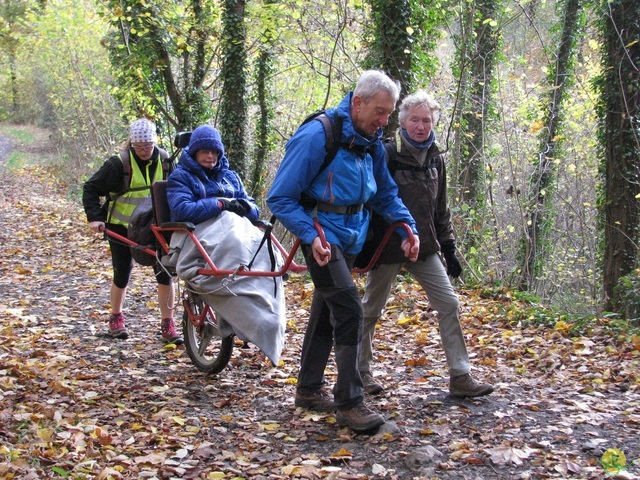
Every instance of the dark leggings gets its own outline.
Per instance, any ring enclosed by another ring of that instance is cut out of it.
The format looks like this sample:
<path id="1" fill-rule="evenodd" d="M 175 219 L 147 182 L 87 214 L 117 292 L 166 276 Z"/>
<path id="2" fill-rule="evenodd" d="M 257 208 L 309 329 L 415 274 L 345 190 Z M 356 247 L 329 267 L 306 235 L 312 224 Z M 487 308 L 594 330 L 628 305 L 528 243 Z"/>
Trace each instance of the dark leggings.
<path id="1" fill-rule="evenodd" d="M 108 238 L 111 251 L 113 270 L 113 282 L 116 287 L 123 289 L 128 285 L 133 265 L 133 260 L 129 246 L 115 239 Z M 171 284 L 171 277 L 156 263 L 153 268 L 158 284 L 167 285 Z M 106 224 L 106 228 L 122 236 L 127 237 L 127 230 L 125 226 L 114 224 Z"/>

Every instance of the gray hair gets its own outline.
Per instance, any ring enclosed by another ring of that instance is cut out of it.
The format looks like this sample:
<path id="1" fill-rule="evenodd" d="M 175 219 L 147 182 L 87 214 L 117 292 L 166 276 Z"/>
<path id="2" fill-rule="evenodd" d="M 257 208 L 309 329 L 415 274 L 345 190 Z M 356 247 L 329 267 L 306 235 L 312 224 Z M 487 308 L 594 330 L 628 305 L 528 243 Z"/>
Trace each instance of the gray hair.
<path id="1" fill-rule="evenodd" d="M 399 108 L 399 122 L 404 123 L 409 111 L 419 106 L 424 106 L 429 109 L 433 117 L 434 125 L 437 124 L 439 119 L 441 108 L 438 102 L 424 90 L 419 90 L 414 93 L 404 98 Z"/>
<path id="2" fill-rule="evenodd" d="M 381 91 L 387 92 L 394 100 L 394 105 L 398 101 L 400 93 L 400 83 L 391 79 L 390 77 L 383 72 L 378 70 L 368 70 L 363 72 L 357 82 L 354 92 L 354 96 L 359 96 L 366 103 Z"/>

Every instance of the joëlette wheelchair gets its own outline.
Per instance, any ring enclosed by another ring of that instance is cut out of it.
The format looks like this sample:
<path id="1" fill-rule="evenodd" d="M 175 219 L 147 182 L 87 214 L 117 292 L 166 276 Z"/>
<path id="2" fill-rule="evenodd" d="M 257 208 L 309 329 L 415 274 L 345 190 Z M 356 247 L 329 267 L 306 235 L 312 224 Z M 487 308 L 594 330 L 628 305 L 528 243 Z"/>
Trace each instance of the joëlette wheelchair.
<path id="1" fill-rule="evenodd" d="M 176 232 L 184 232 L 202 256 L 206 266 L 198 270 L 197 275 L 212 275 L 219 278 L 227 277 L 231 280 L 237 276 L 259 276 L 274 277 L 305 272 L 307 267 L 296 263 L 294 259 L 300 246 L 300 239 L 296 239 L 288 252 L 272 233 L 274 218 L 270 222 L 262 221 L 254 222 L 257 227 L 263 230 L 265 236 L 280 253 L 285 261 L 279 269 L 270 271 L 252 269 L 242 264 L 233 269 L 221 269 L 217 267 L 194 233 L 195 225 L 189 222 L 171 222 L 169 205 L 167 199 L 167 180 L 154 182 L 151 188 L 151 196 L 154 219 L 151 228 L 156 241 L 154 245 L 141 245 L 105 228 L 105 235 L 116 241 L 121 242 L 152 256 L 166 269 L 162 262 L 163 257 L 170 254 L 170 242 L 172 234 Z M 190 359 L 197 369 L 203 372 L 214 374 L 221 372 L 227 365 L 231 357 L 235 341 L 233 335 L 223 336 L 220 331 L 214 305 L 207 304 L 188 283 L 184 282 L 180 297 L 183 308 L 183 320 L 182 324 L 185 348 Z M 394 230 L 399 227 L 404 229 L 412 242 L 415 237 L 407 224 L 398 222 L 389 227 L 366 267 L 354 268 L 353 272 L 358 274 L 365 273 L 373 268 Z M 188 143 L 190 132 L 181 132 L 175 136 L 174 145 L 177 149 L 173 154 L 174 158 Z M 321 226 L 316 221 L 316 228 L 322 241 L 326 245 L 326 240 Z M 169 275 L 176 276 L 176 272 L 168 269 Z"/>

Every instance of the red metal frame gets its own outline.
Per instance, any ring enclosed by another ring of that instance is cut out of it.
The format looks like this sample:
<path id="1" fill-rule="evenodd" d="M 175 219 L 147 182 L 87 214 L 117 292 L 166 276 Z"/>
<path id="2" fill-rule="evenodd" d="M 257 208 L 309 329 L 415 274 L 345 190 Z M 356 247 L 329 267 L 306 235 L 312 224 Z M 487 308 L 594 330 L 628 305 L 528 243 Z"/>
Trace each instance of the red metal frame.
<path id="1" fill-rule="evenodd" d="M 301 243 L 300 238 L 296 239 L 289 253 L 272 234 L 271 241 L 281 253 L 286 260 L 279 271 L 252 271 L 243 266 L 238 266 L 237 270 L 226 270 L 218 269 L 194 233 L 192 224 L 174 224 L 152 225 L 152 230 L 160 246 L 161 251 L 165 254 L 169 253 L 170 247 L 165 236 L 166 233 L 179 231 L 186 232 L 206 262 L 209 268 L 198 269 L 198 274 L 205 275 L 212 275 L 219 277 L 240 275 L 241 276 L 268 276 L 272 277 L 281 276 L 290 271 L 297 273 L 306 271 L 307 267 L 296 264 L 293 259 Z M 183 307 L 189 321 L 199 330 L 204 325 L 208 315 L 217 327 L 217 317 L 212 307 L 204 301 L 200 313 L 196 314 L 193 308 L 189 294 L 185 288 L 181 298 Z M 353 273 L 365 273 L 372 269 L 393 232 L 397 228 L 404 228 L 412 244 L 415 242 L 415 236 L 407 224 L 399 222 L 390 226 L 366 268 L 353 268 Z M 157 257 L 157 253 L 155 249 L 145 246 L 141 246 L 125 237 L 107 229 L 103 229 L 106 235 L 134 248 L 138 248 L 148 254 Z M 316 221 L 315 225 L 323 245 L 328 246 L 323 229 Z"/>
<path id="2" fill-rule="evenodd" d="M 152 225 L 151 228 L 165 255 L 169 253 L 170 248 L 164 235 L 166 233 L 179 231 L 186 232 L 207 264 L 209 268 L 200 268 L 197 273 L 203 275 L 212 275 L 218 277 L 237 275 L 244 276 L 265 276 L 274 277 L 281 276 L 288 272 L 300 273 L 306 271 L 307 267 L 296 263 L 293 259 L 302 241 L 297 237 L 289 253 L 272 234 L 270 239 L 286 260 L 280 270 L 272 271 L 257 271 L 249 270 L 241 264 L 234 270 L 218 269 L 191 229 L 185 224 L 173 225 L 169 226 L 162 226 Z M 374 267 L 389 239 L 396 228 L 403 228 L 411 242 L 415 243 L 415 237 L 409 226 L 402 222 L 396 222 L 389 227 L 368 265 L 362 268 L 355 268 L 351 271 L 359 274 L 368 272 Z M 140 245 L 108 229 L 103 229 L 106 235 L 155 257 L 156 253 L 155 249 Z M 316 220 L 315 225 L 323 245 L 328 246 L 323 229 Z"/>

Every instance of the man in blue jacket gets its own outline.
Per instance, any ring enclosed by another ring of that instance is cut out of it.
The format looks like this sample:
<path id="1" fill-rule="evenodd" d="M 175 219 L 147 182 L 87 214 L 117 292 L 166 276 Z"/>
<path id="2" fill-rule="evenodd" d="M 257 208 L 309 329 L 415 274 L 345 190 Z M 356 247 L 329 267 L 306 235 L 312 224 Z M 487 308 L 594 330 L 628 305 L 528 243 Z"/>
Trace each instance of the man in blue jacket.
<path id="1" fill-rule="evenodd" d="M 358 81 L 354 91 L 349 93 L 336 108 L 329 109 L 326 113 L 334 122 L 338 117 L 342 122 L 341 147 L 329 165 L 323 168 L 326 151 L 326 138 L 321 121 L 311 121 L 300 127 L 287 143 L 285 154 L 268 196 L 267 205 L 285 227 L 300 239 L 307 266 L 315 287 L 308 324 L 302 348 L 295 401 L 296 406 L 321 411 L 337 410 L 336 421 L 357 431 L 369 431 L 382 425 L 385 418 L 365 406 L 363 383 L 358 370 L 359 347 L 363 325 L 362 303 L 351 273 L 355 257 L 361 251 L 367 232 L 370 214 L 362 206 L 367 202 L 390 223 L 405 222 L 417 234 L 414 220 L 398 196 L 398 190 L 385 165 L 385 151 L 381 141 L 382 127 L 386 126 L 399 98 L 399 85 L 381 71 L 365 71 Z M 334 343 L 338 375 L 333 390 L 333 401 L 323 389 L 325 382 L 324 372 Z M 419 239 L 408 239 L 405 230 L 397 229 L 403 238 L 402 249 L 410 261 L 416 261 L 419 250 Z M 322 241 L 314 223 L 318 223 L 324 231 L 326 242 Z"/>

